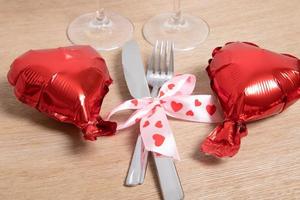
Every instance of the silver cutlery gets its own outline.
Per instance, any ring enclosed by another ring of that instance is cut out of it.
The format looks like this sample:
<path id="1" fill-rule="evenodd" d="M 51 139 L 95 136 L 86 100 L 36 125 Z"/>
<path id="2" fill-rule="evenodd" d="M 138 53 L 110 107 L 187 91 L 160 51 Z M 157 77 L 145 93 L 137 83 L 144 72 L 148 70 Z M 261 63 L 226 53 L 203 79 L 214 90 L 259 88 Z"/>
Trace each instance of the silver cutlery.
<path id="1" fill-rule="evenodd" d="M 150 93 L 145 74 L 144 67 L 140 53 L 138 45 L 133 39 L 124 45 L 122 49 L 122 63 L 125 79 L 131 96 L 135 98 L 150 97 Z M 148 158 L 148 153 L 143 144 L 139 133 L 136 143 L 130 166 L 127 175 L 125 182 L 125 186 L 135 186 L 143 183 L 144 181 Z"/>
<path id="2" fill-rule="evenodd" d="M 135 98 L 150 97 L 156 97 L 159 89 L 163 83 L 172 78 L 174 69 L 174 62 L 173 45 L 163 42 L 156 44 L 149 62 L 147 72 L 147 79 L 145 74 L 139 49 L 137 43 L 134 41 L 129 41 L 122 47 L 122 62 L 125 79 L 131 95 Z M 176 200 L 183 199 L 184 195 L 182 189 L 175 166 L 172 159 L 166 157 L 158 156 L 154 153 L 152 153 L 156 167 L 157 174 L 159 179 L 162 195 L 165 200 Z M 127 176 L 125 182 L 125 186 L 135 186 L 143 183 L 147 165 L 148 157 L 148 153 L 145 149 L 140 135 L 139 134 L 136 144 Z M 150 93 L 148 83 L 152 86 L 152 96 Z"/>
<path id="3" fill-rule="evenodd" d="M 146 78 L 147 77 L 148 85 L 152 86 L 151 97 L 157 97 L 159 89 L 165 82 L 171 79 L 174 73 L 174 43 L 170 44 L 164 41 L 159 42 L 157 41 L 154 48 L 148 65 Z M 179 200 L 184 199 L 184 194 L 182 188 L 175 165 L 172 158 L 166 157 L 152 153 L 154 159 L 157 172 L 159 178 L 162 194 L 164 200 Z"/>

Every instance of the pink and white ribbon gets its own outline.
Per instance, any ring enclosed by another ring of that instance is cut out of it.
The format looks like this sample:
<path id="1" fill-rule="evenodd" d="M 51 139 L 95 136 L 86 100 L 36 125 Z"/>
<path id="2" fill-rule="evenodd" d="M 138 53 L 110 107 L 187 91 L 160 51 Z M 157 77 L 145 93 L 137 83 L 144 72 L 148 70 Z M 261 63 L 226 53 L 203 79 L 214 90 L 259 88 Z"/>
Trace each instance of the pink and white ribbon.
<path id="1" fill-rule="evenodd" d="M 132 109 L 137 110 L 123 123 L 118 123 L 117 130 L 120 130 L 131 126 L 136 123 L 140 122 L 140 133 L 146 150 L 154 152 L 179 160 L 179 157 L 174 136 L 168 122 L 167 115 L 176 118 L 189 121 L 211 123 L 216 123 L 221 122 L 223 118 L 216 100 L 212 95 L 191 95 L 195 87 L 196 77 L 190 74 L 182 74 L 174 77 L 163 85 L 160 90 L 158 97 L 155 98 L 147 97 L 139 99 L 133 99 L 126 101 L 114 109 L 110 112 L 107 119 L 116 113 L 123 110 Z"/>

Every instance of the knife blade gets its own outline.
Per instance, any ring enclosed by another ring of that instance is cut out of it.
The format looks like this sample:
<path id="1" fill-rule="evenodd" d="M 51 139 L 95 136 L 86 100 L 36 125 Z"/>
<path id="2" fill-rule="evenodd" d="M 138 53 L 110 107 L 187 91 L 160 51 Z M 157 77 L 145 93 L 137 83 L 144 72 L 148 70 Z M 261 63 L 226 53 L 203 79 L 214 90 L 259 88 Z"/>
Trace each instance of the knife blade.
<path id="1" fill-rule="evenodd" d="M 138 44 L 133 40 L 126 42 L 122 49 L 122 63 L 125 79 L 131 96 L 135 98 L 150 97 L 150 93 L 148 85 L 145 74 L 144 66 L 142 60 Z M 135 186 L 143 183 L 145 175 L 148 159 L 148 151 L 144 147 L 140 134 L 139 133 L 136 143 L 134 151 L 129 168 L 125 182 L 125 186 Z"/>

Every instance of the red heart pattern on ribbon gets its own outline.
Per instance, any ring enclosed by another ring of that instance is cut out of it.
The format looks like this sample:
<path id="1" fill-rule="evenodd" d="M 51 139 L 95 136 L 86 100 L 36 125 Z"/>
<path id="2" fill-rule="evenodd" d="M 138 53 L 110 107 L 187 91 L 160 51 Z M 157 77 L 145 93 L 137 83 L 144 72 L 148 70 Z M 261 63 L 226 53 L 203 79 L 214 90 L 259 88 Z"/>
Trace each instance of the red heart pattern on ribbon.
<path id="1" fill-rule="evenodd" d="M 190 110 L 186 112 L 186 115 L 189 116 L 194 116 L 194 112 L 191 110 Z"/>
<path id="2" fill-rule="evenodd" d="M 201 101 L 200 101 L 197 99 L 196 98 L 194 103 L 196 107 L 201 106 L 202 105 Z"/>
<path id="3" fill-rule="evenodd" d="M 191 95 L 195 87 L 196 77 L 190 74 L 182 74 L 174 77 L 163 85 L 160 90 L 158 97 L 154 98 L 148 97 L 140 99 L 134 99 L 126 101 L 111 111 L 108 116 L 107 120 L 114 114 L 123 110 L 132 109 L 137 110 L 123 123 L 118 123 L 117 131 L 123 129 L 135 124 L 137 119 L 140 120 L 140 130 L 142 139 L 146 150 L 179 160 L 179 157 L 174 136 L 168 122 L 167 115 L 175 118 L 189 121 L 211 123 L 221 122 L 223 118 L 216 100 L 212 95 Z"/>
<path id="4" fill-rule="evenodd" d="M 175 85 L 175 84 L 172 83 L 168 85 L 168 89 L 172 90 Z"/>
<path id="5" fill-rule="evenodd" d="M 155 146 L 159 147 L 160 146 L 164 143 L 165 137 L 162 135 L 157 133 L 152 136 L 152 137 L 154 141 Z"/>
<path id="6" fill-rule="evenodd" d="M 174 101 L 172 101 L 171 104 L 171 106 L 174 112 L 177 112 L 182 109 L 183 105 L 180 103 L 178 103 Z"/>
<path id="7" fill-rule="evenodd" d="M 158 128 L 162 128 L 163 126 L 161 121 L 157 121 L 155 124 L 156 127 Z"/>
<path id="8" fill-rule="evenodd" d="M 212 104 L 208 104 L 206 107 L 207 112 L 211 115 L 213 115 L 216 111 L 216 106 Z"/>
<path id="9" fill-rule="evenodd" d="M 148 126 L 149 126 L 150 122 L 148 120 L 144 122 L 143 127 L 144 128 Z"/>

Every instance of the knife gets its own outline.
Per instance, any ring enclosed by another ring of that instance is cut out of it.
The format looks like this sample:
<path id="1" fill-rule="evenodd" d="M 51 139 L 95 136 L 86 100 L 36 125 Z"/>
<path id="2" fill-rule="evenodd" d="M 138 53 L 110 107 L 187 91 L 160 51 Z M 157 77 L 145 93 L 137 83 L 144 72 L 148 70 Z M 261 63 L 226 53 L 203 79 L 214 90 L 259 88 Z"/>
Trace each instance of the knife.
<path id="1" fill-rule="evenodd" d="M 146 79 L 144 67 L 138 45 L 134 40 L 126 42 L 122 49 L 122 63 L 125 79 L 131 96 L 135 98 L 150 97 L 150 93 L 147 81 Z M 144 147 L 140 134 L 139 133 L 136 143 L 130 166 L 127 175 L 125 182 L 125 186 L 135 186 L 143 183 L 145 175 L 148 159 L 148 151 Z"/>

